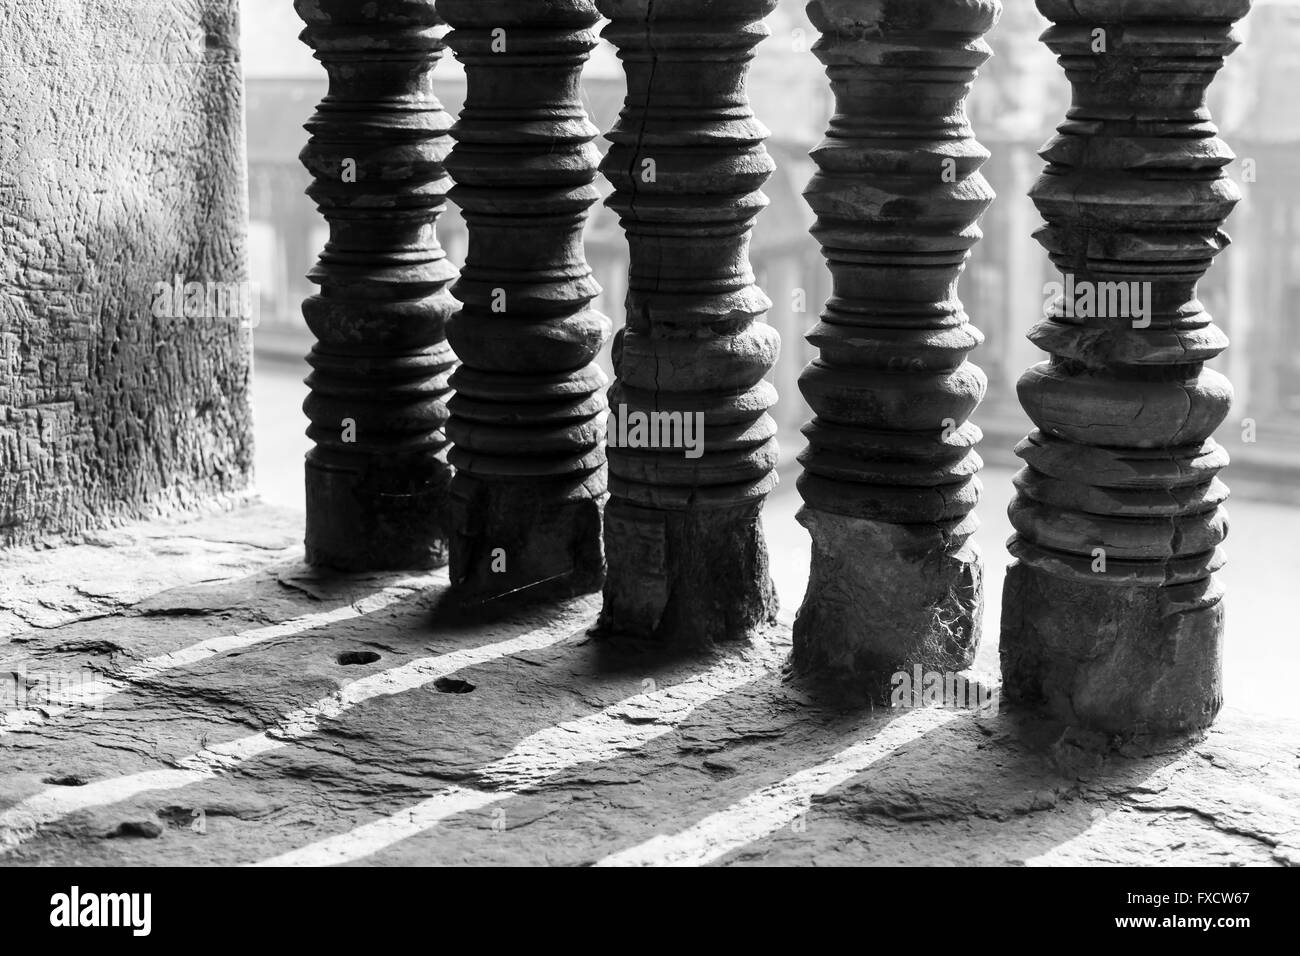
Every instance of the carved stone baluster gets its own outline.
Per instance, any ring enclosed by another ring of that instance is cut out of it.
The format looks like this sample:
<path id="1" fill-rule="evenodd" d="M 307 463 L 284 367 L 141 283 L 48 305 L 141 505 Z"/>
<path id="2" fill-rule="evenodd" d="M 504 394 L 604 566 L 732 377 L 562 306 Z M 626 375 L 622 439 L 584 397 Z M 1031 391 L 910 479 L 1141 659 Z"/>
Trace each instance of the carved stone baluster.
<path id="1" fill-rule="evenodd" d="M 625 326 L 616 337 L 609 440 L 611 498 L 606 510 L 607 581 L 602 626 L 613 632 L 699 644 L 742 638 L 772 619 L 777 609 L 760 522 L 763 501 L 776 482 L 776 427 L 768 413 L 776 392 L 763 378 L 776 360 L 780 337 L 761 319 L 772 304 L 756 286 L 747 255 L 751 228 L 767 200 L 759 189 L 775 168 L 762 143 L 769 132 L 753 117 L 744 86 L 755 47 L 768 32 L 762 22 L 777 0 L 598 0 L 597 7 L 612 21 L 603 34 L 619 48 L 627 79 L 627 98 L 601 169 L 617 189 L 608 204 L 620 215 L 632 254 Z"/>
<path id="2" fill-rule="evenodd" d="M 901 671 L 955 671 L 969 665 L 977 648 L 982 616 L 982 562 L 975 544 L 979 429 L 967 421 L 986 391 L 986 378 L 967 358 L 984 338 L 970 323 L 957 296 L 958 281 L 980 232 L 975 224 L 995 197 L 979 171 L 989 154 L 974 138 L 964 108 L 970 85 L 991 51 L 982 38 L 1001 15 L 999 0 L 813 0 L 806 9 L 823 36 L 813 49 L 826 66 L 837 104 L 826 138 L 812 153 L 819 168 L 805 194 L 818 218 L 814 228 L 833 275 L 832 297 L 809 339 L 821 353 L 801 377 L 801 388 L 815 412 L 799 487 L 806 504 L 799 515 L 813 539 L 812 578 L 795 626 L 794 667 L 857 696 L 888 701 L 892 675 Z"/>
<path id="3" fill-rule="evenodd" d="M 447 287 L 456 274 L 438 243 L 435 229 L 450 183 L 442 164 L 450 145 L 450 120 L 433 94 L 431 74 L 443 50 L 432 0 L 386 0 L 378 4 L 353 0 L 296 0 L 295 9 L 307 25 L 301 36 L 329 72 L 329 92 L 306 127 L 312 136 L 301 158 L 316 180 L 308 191 L 329 223 L 330 239 L 310 277 L 321 291 L 303 304 L 304 317 L 318 341 L 309 356 L 311 393 L 305 404 L 314 445 L 306 465 L 307 557 L 314 563 L 355 570 L 434 567 L 447 563 L 446 505 L 450 472 L 445 452 L 448 382 L 455 360 L 445 340 L 444 323 L 455 307 Z"/>
<path id="4" fill-rule="evenodd" d="M 1056 23 L 1044 36 L 1068 74 L 1075 95 L 1067 120 L 1042 153 L 1049 165 L 1032 194 L 1047 223 L 1038 235 L 1063 277 L 1063 294 L 1029 337 L 1052 357 L 1026 374 L 1019 385 L 1022 403 L 1037 428 L 1017 450 L 1028 466 L 1018 475 L 1011 515 L 1017 532 L 1006 590 L 1001 650 L 1007 698 L 1045 706 L 1067 722 L 1108 733 L 1161 734 L 1208 726 L 1221 706 L 1222 592 L 1213 575 L 1223 562 L 1218 548 L 1226 533 L 1225 488 L 1216 477 L 1228 458 L 1211 436 L 1228 414 L 1232 391 L 1226 379 L 1202 366 L 1228 344 L 1197 298 L 1197 283 L 1229 240 L 1219 229 L 1240 196 L 1223 169 L 1232 158 L 1205 109 L 1207 88 L 1237 43 L 1231 25 L 1249 11 L 1249 0 L 1039 0 L 1039 10 Z"/>
<path id="5" fill-rule="evenodd" d="M 447 166 L 457 184 L 450 195 L 465 213 L 470 245 L 462 275 L 452 290 L 464 307 L 449 323 L 448 337 L 463 364 L 454 375 L 449 430 L 456 473 L 452 485 L 452 579 L 465 593 L 492 596 L 544 584 L 547 590 L 592 590 L 602 582 L 601 511 L 607 489 L 604 443 L 607 378 L 594 362 L 610 332 L 609 320 L 588 306 L 600 291 L 584 258 L 582 237 L 589 207 L 600 198 L 595 181 L 600 154 L 592 142 L 599 133 L 582 106 L 581 71 L 597 39 L 592 29 L 600 18 L 591 0 L 557 0 L 543 4 L 479 0 L 439 0 L 439 12 L 454 29 L 446 41 L 467 68 L 467 104 L 452 132 L 456 142 Z"/>

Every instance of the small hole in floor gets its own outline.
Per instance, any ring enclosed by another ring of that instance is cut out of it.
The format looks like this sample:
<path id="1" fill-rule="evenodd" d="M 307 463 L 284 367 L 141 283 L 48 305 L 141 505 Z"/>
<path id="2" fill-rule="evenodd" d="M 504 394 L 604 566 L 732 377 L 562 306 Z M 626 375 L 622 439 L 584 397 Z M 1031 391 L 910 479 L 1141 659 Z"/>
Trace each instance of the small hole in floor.
<path id="1" fill-rule="evenodd" d="M 153 821 L 127 821 L 119 824 L 117 828 L 105 835 L 110 839 L 119 838 L 134 838 L 157 839 L 162 835 L 163 829 L 159 824 Z"/>
<path id="2" fill-rule="evenodd" d="M 337 663 L 344 666 L 371 664 L 381 660 L 381 655 L 372 651 L 352 651 L 339 654 L 337 658 Z"/>
<path id="3" fill-rule="evenodd" d="M 473 692 L 476 688 L 476 686 L 464 680 L 453 678 L 444 677 L 434 681 L 434 686 L 436 690 L 442 693 L 459 694 L 467 694 Z"/>
<path id="4" fill-rule="evenodd" d="M 42 782 L 48 785 L 77 787 L 87 785 L 87 778 L 72 774 L 65 775 L 56 775 L 43 778 Z"/>

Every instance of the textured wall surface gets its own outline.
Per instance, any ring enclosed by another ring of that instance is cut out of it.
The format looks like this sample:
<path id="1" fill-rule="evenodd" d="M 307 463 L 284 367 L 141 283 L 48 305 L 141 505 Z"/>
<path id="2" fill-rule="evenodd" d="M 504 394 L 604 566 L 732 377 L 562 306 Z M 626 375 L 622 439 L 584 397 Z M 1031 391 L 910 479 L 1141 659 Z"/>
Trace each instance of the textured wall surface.
<path id="1" fill-rule="evenodd" d="M 245 278 L 246 189 L 237 0 L 125 0 L 105 5 L 76 0 L 45 0 L 0 6 L 0 546 L 25 545 L 243 490 L 250 476 L 248 331 L 238 318 L 161 318 L 153 316 L 154 285 L 182 274 L 187 281 L 237 283 Z"/>

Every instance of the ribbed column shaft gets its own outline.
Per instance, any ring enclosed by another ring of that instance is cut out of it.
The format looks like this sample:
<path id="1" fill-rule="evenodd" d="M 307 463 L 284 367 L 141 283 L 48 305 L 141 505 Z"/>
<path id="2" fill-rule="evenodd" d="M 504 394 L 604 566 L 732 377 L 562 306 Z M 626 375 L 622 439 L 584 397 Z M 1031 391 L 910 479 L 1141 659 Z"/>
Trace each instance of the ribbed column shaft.
<path id="1" fill-rule="evenodd" d="M 456 274 L 438 243 L 435 226 L 451 183 L 443 168 L 450 121 L 432 91 L 431 74 L 442 52 L 432 0 L 387 0 L 378 4 L 351 0 L 296 0 L 295 8 L 307 25 L 302 36 L 329 73 L 329 92 L 306 127 L 311 135 L 301 159 L 316 180 L 308 191 L 329 223 L 330 239 L 310 277 L 321 291 L 303 304 L 304 316 L 317 341 L 309 357 L 311 393 L 305 404 L 314 445 L 306 464 L 307 558 L 313 563 L 354 570 L 434 567 L 447 562 L 446 403 L 454 357 L 445 340 L 444 323 L 455 307 L 447 287 Z"/>
<path id="2" fill-rule="evenodd" d="M 446 41 L 465 66 L 468 84 L 465 108 L 451 132 L 457 143 L 446 165 L 457 184 L 450 195 L 465 214 L 470 244 L 462 275 L 451 291 L 464 305 L 449 324 L 448 337 L 462 363 L 451 380 L 456 396 L 450 401 L 453 478 L 452 578 L 461 591 L 491 596 L 525 589 L 583 591 L 598 587 L 602 579 L 601 508 L 607 493 L 604 443 L 607 378 L 594 361 L 609 336 L 610 322 L 589 306 L 600 291 L 585 260 L 582 240 L 589 207 L 600 198 L 594 183 L 600 154 L 592 142 L 600 131 L 589 122 L 582 103 L 581 70 L 597 40 L 592 29 L 600 18 L 591 0 L 558 0 L 544 4 L 478 0 L 439 0 L 439 11 L 454 29 Z"/>
<path id="3" fill-rule="evenodd" d="M 814 540 L 809 589 L 796 623 L 793 661 L 798 671 L 837 684 L 856 696 L 888 701 L 895 672 L 961 670 L 975 655 L 982 618 L 982 563 L 975 543 L 979 430 L 968 420 L 986 392 L 986 376 L 967 359 L 984 338 L 971 324 L 958 297 L 958 282 L 980 233 L 976 223 L 995 197 L 979 171 L 989 154 L 975 139 L 964 107 L 978 68 L 991 53 L 983 38 L 1002 13 L 998 0 L 812 0 L 807 12 L 823 35 L 813 50 L 825 65 L 837 104 L 826 137 L 812 154 L 819 168 L 805 194 L 818 219 L 812 232 L 821 244 L 833 277 L 832 296 L 809 339 L 820 351 L 801 377 L 801 388 L 814 412 L 799 487 L 806 504 L 799 516 Z"/>
<path id="4" fill-rule="evenodd" d="M 1228 458 L 1211 436 L 1230 411 L 1231 389 L 1225 378 L 1203 366 L 1228 344 L 1197 298 L 1197 284 L 1228 240 L 1220 228 L 1240 196 L 1224 171 L 1233 154 L 1218 137 L 1206 106 L 1206 90 L 1237 42 L 1231 25 L 1249 10 L 1249 0 L 1039 0 L 1039 9 L 1055 23 L 1044 39 L 1057 54 L 1075 92 L 1068 118 L 1042 153 L 1049 166 L 1031 193 L 1047 224 L 1037 235 L 1062 275 L 1061 294 L 1030 337 L 1051 359 L 1029 370 L 1020 382 L 1020 398 L 1036 429 L 1017 450 L 1027 464 L 1016 480 L 1014 557 L 1006 589 L 1001 649 L 1007 697 L 1023 703 L 1044 704 L 1065 721 L 1110 733 L 1165 733 L 1199 728 L 1211 723 L 1221 704 L 1222 593 L 1213 573 L 1223 564 L 1219 546 L 1226 534 L 1225 489 L 1216 477 Z"/>
<path id="5" fill-rule="evenodd" d="M 777 399 L 765 377 L 778 356 L 779 335 L 761 320 L 772 304 L 756 285 L 747 255 L 751 230 L 767 199 L 759 189 L 775 168 L 762 143 L 769 131 L 755 119 L 746 95 L 746 78 L 755 47 L 768 32 L 762 22 L 776 0 L 599 0 L 597 7 L 612 21 L 603 34 L 619 48 L 629 90 L 602 169 L 617 190 L 608 203 L 621 216 L 631 255 L 625 326 L 615 340 L 616 383 L 611 390 L 610 467 L 612 496 L 605 515 L 608 570 L 603 623 L 610 631 L 701 644 L 742 638 L 772 619 L 776 606 L 759 518 L 764 498 L 775 485 L 776 427 L 767 411 Z"/>

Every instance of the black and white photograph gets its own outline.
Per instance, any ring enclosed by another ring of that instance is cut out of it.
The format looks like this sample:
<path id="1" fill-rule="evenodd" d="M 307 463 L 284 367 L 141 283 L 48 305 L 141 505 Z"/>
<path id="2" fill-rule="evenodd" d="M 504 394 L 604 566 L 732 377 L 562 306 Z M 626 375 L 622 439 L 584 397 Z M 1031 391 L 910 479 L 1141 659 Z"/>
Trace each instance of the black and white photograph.
<path id="1" fill-rule="evenodd" d="M 293 895 L 344 925 L 394 887 L 437 889 L 440 918 L 471 917 L 467 883 L 381 874 L 413 869 L 674 868 L 673 884 L 561 879 L 523 895 L 560 912 L 569 893 L 759 892 L 754 885 L 680 871 L 858 869 L 852 893 L 902 920 L 923 920 L 978 879 L 1059 935 L 1151 936 L 1283 928 L 1275 873 L 1300 859 L 1300 277 L 1300 0 L 0 0 L 0 913 L 8 930 L 191 943 L 203 932 L 192 894 L 246 894 L 251 915 Z M 426 925 L 415 902 L 386 915 L 393 930 Z"/>

